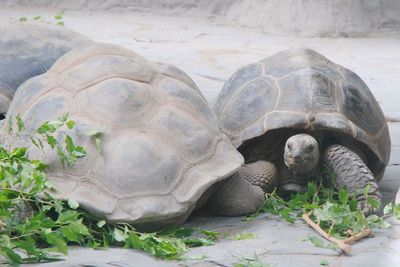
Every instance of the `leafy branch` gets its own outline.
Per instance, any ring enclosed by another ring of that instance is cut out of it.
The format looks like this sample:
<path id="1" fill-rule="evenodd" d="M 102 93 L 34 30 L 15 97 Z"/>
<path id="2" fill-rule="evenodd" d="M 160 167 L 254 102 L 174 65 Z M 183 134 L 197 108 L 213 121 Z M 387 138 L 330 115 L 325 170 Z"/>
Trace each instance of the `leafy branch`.
<path id="1" fill-rule="evenodd" d="M 244 220 L 251 220 L 260 213 L 268 212 L 275 215 L 278 215 L 290 223 L 294 223 L 299 220 L 303 220 L 322 236 L 335 244 L 346 253 L 350 252 L 350 248 L 349 244 L 372 234 L 372 229 L 377 227 L 384 228 L 391 226 L 383 218 L 376 215 L 371 215 L 367 217 L 358 209 L 358 201 L 350 197 L 349 192 L 343 188 L 337 192 L 330 188 L 324 187 L 321 181 L 319 184 L 310 181 L 307 187 L 307 192 L 293 194 L 287 199 L 281 198 L 275 191 L 266 195 L 266 200 L 264 205 L 259 211 L 244 218 Z M 308 239 L 315 245 L 319 247 L 323 247 L 323 241 L 314 237 Z M 367 198 L 367 202 L 377 209 L 380 204 L 372 199 Z M 368 187 L 365 190 L 367 194 Z"/>
<path id="2" fill-rule="evenodd" d="M 7 124 L 8 138 L 29 138 L 33 145 L 37 147 L 45 155 L 44 144 L 48 145 L 52 149 L 56 151 L 61 163 L 65 167 L 70 167 L 76 163 L 77 159 L 85 156 L 86 152 L 83 147 L 75 145 L 71 136 L 62 128 L 67 128 L 67 130 L 71 130 L 75 127 L 75 122 L 71 120 L 68 120 L 68 112 L 56 120 L 45 122 L 37 128 L 33 129 L 27 127 L 18 114 L 15 123 L 11 117 L 8 120 Z M 64 144 L 60 143 L 61 138 L 64 138 Z"/>

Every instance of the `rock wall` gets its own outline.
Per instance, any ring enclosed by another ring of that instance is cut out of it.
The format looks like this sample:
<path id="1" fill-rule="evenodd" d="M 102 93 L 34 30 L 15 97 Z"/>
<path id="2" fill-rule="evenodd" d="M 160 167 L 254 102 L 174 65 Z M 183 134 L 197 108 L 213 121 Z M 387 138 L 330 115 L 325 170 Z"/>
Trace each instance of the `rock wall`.
<path id="1" fill-rule="evenodd" d="M 365 36 L 383 33 L 400 33 L 400 0 L 394 0 L 73 0 L 30 0 L 0 0 L 0 6 L 17 7 L 36 7 L 34 6 L 69 9 L 111 10 L 120 11 L 127 10 L 150 9 L 154 11 L 170 13 L 176 15 L 214 16 L 223 18 L 228 23 L 238 24 L 245 27 L 261 28 L 266 32 L 277 34 L 317 37 L 356 36 Z"/>

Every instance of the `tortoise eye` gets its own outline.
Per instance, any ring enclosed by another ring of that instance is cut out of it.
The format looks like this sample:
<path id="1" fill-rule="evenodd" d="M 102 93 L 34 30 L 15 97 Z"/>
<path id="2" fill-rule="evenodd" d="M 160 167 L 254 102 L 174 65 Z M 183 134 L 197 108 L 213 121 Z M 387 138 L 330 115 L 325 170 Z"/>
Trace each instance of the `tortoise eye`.
<path id="1" fill-rule="evenodd" d="M 290 143 L 288 143 L 287 146 L 290 151 L 292 148 L 292 144 Z"/>
<path id="2" fill-rule="evenodd" d="M 307 151 L 310 152 L 312 152 L 314 149 L 314 145 L 310 144 L 307 146 Z"/>

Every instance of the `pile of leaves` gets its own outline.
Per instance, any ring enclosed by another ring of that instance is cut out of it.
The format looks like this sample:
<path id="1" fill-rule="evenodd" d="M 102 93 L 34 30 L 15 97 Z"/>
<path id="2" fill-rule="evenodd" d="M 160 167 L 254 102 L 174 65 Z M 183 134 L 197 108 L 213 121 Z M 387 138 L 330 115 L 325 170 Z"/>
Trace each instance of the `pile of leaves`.
<path id="1" fill-rule="evenodd" d="M 0 253 L 7 260 L 13 263 L 32 263 L 59 260 L 60 253 L 67 254 L 69 244 L 77 244 L 93 248 L 106 248 L 110 246 L 117 246 L 142 250 L 156 257 L 167 259 L 180 259 L 188 247 L 210 245 L 217 239 L 218 233 L 206 230 L 177 227 L 172 227 L 159 232 L 143 233 L 136 231 L 134 227 L 125 223 L 110 225 L 105 220 L 100 220 L 80 208 L 78 202 L 72 199 L 65 201 L 55 199 L 50 195 L 52 188 L 46 176 L 46 166 L 43 161 L 28 158 L 28 147 L 20 147 L 12 149 L 0 146 Z M 9 120 L 7 130 L 12 139 L 23 138 L 30 140 L 32 144 L 43 152 L 46 145 L 54 149 L 65 168 L 72 166 L 80 158 L 85 156 L 86 152 L 83 147 L 75 145 L 69 133 L 74 129 L 75 122 L 69 119 L 67 114 L 57 120 L 46 122 L 36 129 L 27 129 L 19 116 L 13 121 Z M 89 134 L 97 144 L 96 135 Z"/>
<path id="2" fill-rule="evenodd" d="M 310 219 L 331 237 L 340 240 L 346 239 L 373 228 L 385 228 L 391 226 L 384 218 L 374 214 L 367 217 L 358 209 L 358 201 L 350 196 L 348 191 L 342 187 L 338 192 L 328 187 L 324 187 L 322 182 L 309 182 L 306 192 L 293 194 L 285 200 L 279 196 L 275 191 L 267 195 L 266 201 L 263 207 L 257 213 L 246 217 L 245 220 L 250 220 L 259 214 L 265 212 L 280 216 L 287 221 L 293 223 L 303 219 L 305 214 L 310 215 Z M 310 236 L 308 240 L 318 247 L 323 247 L 324 243 L 321 239 L 315 236 Z M 379 209 L 379 202 L 366 196 L 367 202 L 375 209 Z M 385 215 L 389 213 L 393 212 L 393 206 L 387 206 L 385 209 Z M 368 187 L 366 187 L 364 194 L 368 193 Z"/>

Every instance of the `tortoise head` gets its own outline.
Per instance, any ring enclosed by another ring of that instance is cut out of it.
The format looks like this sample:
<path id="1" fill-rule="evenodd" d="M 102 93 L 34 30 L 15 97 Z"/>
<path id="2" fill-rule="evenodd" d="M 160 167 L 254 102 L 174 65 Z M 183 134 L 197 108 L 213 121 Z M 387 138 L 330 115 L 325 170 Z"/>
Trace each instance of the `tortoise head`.
<path id="1" fill-rule="evenodd" d="M 306 134 L 298 134 L 291 137 L 286 141 L 284 153 L 284 160 L 285 164 L 290 170 L 296 174 L 306 174 L 314 172 L 319 160 L 319 150 L 318 143 L 316 139 L 310 135 Z"/>

